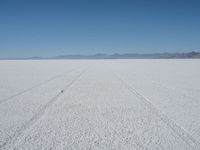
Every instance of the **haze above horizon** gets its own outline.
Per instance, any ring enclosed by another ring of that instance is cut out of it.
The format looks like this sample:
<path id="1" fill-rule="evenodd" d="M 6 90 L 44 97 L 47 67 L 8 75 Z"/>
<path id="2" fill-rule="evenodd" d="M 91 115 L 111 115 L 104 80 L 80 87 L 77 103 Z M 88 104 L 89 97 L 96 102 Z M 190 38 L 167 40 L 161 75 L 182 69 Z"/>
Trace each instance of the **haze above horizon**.
<path id="1" fill-rule="evenodd" d="M 197 0 L 140 0 L 89 0 L 82 1 L 78 0 L 71 1 L 61 0 L 0 0 L 0 58 L 19 57 L 46 57 L 67 54 L 84 54 L 84 55 L 100 53 L 112 54 L 113 53 L 159 53 L 168 52 L 173 53 L 178 52 L 200 51 L 199 38 L 200 40 L 200 32 L 199 28 L 200 24 L 200 2 Z"/>

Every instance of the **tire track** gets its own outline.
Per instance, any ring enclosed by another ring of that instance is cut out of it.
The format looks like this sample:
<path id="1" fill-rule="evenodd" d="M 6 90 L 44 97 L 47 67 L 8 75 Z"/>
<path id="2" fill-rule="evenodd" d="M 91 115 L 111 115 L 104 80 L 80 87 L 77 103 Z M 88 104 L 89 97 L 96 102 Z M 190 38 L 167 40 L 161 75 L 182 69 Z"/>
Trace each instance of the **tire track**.
<path id="1" fill-rule="evenodd" d="M 156 80 L 151 78 L 150 82 L 161 88 L 163 88 L 170 91 L 174 93 L 176 93 L 176 90 L 174 89 L 177 89 L 170 86 L 167 86 L 167 85 L 161 82 L 157 81 Z M 185 98 L 195 101 L 199 101 L 197 99 L 190 96 L 186 94 L 181 92 L 181 95 L 179 96 L 183 96 L 181 97 Z M 144 74 L 146 76 L 148 76 L 148 74 L 144 72 L 141 73 Z M 133 76 L 135 76 L 135 74 L 133 73 L 130 74 Z M 145 80 L 148 80 L 146 77 Z"/>
<path id="2" fill-rule="evenodd" d="M 0 149 L 8 149 L 17 143 L 17 141 L 21 138 L 19 137 L 23 136 L 24 132 L 30 128 L 49 110 L 52 105 L 53 107 L 53 103 L 54 105 L 57 100 L 58 102 L 59 97 L 63 95 L 63 93 L 67 91 L 79 78 L 80 80 L 80 77 L 90 68 L 88 67 L 82 71 L 68 84 L 56 95 L 47 103 L 26 123 L 11 137 L 7 139 L 6 140 L 1 146 L 0 144 Z"/>
<path id="3" fill-rule="evenodd" d="M 36 88 L 46 84 L 47 83 L 56 79 L 63 76 L 67 73 L 67 74 L 73 72 L 75 70 L 77 70 L 81 67 L 77 67 L 77 68 L 72 69 L 61 74 L 54 76 L 50 78 L 35 85 L 31 87 L 21 91 L 22 92 L 20 92 L 8 97 L 1 100 L 0 99 L 0 104 L 1 104 L 12 99 L 13 98 L 14 98 L 23 94 Z"/>
<path id="4" fill-rule="evenodd" d="M 128 90 L 136 96 L 137 96 L 139 100 L 145 104 L 151 111 L 154 114 L 161 120 L 175 133 L 187 144 L 193 149 L 195 150 L 199 150 L 200 148 L 200 144 L 198 140 L 197 140 L 184 129 L 178 125 L 173 121 L 168 118 L 167 115 L 166 115 L 154 106 L 150 101 L 150 100 L 143 95 L 141 94 L 133 87 L 120 77 L 114 72 L 110 68 L 110 70 L 116 78 L 122 82 L 127 88 Z"/>

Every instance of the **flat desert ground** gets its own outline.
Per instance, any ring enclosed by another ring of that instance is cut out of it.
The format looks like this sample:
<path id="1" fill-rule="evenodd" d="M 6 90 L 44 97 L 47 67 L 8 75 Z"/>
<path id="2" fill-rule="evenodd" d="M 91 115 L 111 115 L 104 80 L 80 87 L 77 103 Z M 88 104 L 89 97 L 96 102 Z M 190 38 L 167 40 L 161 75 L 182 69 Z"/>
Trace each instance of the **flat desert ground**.
<path id="1" fill-rule="evenodd" d="M 117 150 L 156 150 L 200 150 L 200 60 L 196 59 L 171 59 L 167 60 L 155 59 L 146 59 L 122 60 L 117 60 L 4 60 L 0 61 L 0 150 L 34 150 L 45 149 L 58 150 L 62 149 L 71 150 Z"/>

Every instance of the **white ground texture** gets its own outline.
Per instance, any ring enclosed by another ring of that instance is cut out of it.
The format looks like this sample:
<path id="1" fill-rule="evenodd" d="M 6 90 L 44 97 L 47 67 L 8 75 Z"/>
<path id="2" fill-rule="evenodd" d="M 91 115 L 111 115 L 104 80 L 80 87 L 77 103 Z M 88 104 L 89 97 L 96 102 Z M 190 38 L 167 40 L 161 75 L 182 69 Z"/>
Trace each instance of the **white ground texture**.
<path id="1" fill-rule="evenodd" d="M 200 60 L 161 60 L 156 60 L 44 60 L 0 61 L 0 150 L 37 150 L 41 149 L 50 150 L 96 150 L 157 150 L 200 150 Z"/>

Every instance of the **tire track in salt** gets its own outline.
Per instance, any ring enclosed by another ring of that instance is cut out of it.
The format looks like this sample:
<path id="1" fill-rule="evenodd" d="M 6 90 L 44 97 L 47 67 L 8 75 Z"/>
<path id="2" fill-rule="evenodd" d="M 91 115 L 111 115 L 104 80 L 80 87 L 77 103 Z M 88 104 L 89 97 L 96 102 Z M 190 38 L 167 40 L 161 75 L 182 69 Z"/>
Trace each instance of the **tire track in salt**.
<path id="1" fill-rule="evenodd" d="M 196 139 L 189 133 L 184 129 L 178 125 L 173 121 L 168 118 L 167 115 L 166 115 L 153 105 L 148 98 L 147 98 L 139 92 L 133 87 L 124 80 L 111 69 L 110 70 L 116 78 L 122 82 L 127 88 L 128 90 L 136 96 L 137 96 L 139 100 L 143 102 L 150 110 L 150 111 L 163 121 L 171 130 L 175 133 L 187 144 L 193 149 L 195 150 L 199 150 L 200 148 L 200 144 L 198 140 Z"/>
<path id="2" fill-rule="evenodd" d="M 52 77 L 37 84 L 31 87 L 21 91 L 21 92 L 15 94 L 1 100 L 0 99 L 0 104 L 1 104 L 10 100 L 13 98 L 14 98 L 23 94 L 36 88 L 46 84 L 47 83 L 56 79 L 65 75 L 66 74 L 67 74 L 79 69 L 81 67 L 77 67 L 77 68 L 72 69 L 63 73 Z"/>
<path id="3" fill-rule="evenodd" d="M 161 82 L 157 81 L 156 80 L 151 78 L 150 82 L 161 88 L 163 88 L 170 91 L 174 93 L 176 93 L 176 89 L 175 91 L 176 88 L 175 88 L 168 86 L 165 84 Z M 181 92 L 181 93 L 180 97 L 181 96 L 184 98 L 191 99 L 189 100 L 197 101 L 198 99 L 192 97 L 186 94 Z M 143 75 L 148 76 L 148 74 L 143 71 L 142 74 L 145 74 Z M 131 76 L 135 76 L 136 78 L 135 74 L 131 73 Z M 147 78 L 144 80 L 149 80 Z"/>
<path id="4" fill-rule="evenodd" d="M 175 95 L 176 93 L 177 86 L 176 89 L 174 86 L 174 88 L 161 82 L 157 81 L 156 80 L 151 78 L 152 79 L 148 81 L 150 82 L 157 86 L 158 87 L 159 87 L 174 93 Z M 188 95 L 189 94 L 183 93 L 181 91 L 180 96 L 183 98 L 189 99 L 193 101 L 197 101 L 199 100 L 195 98 Z M 194 136 L 194 135 L 199 132 L 200 134 L 200 127 L 196 127 L 198 128 L 195 128 L 190 131 L 190 135 L 194 137 L 195 138 L 197 138 L 196 140 L 199 141 L 198 138 L 197 137 L 199 136 L 195 137 Z M 142 70 L 142 74 L 145 74 L 143 75 L 148 76 L 148 74 L 143 71 Z M 136 78 L 136 74 L 135 73 L 131 73 L 131 76 L 135 76 Z M 145 80 L 149 80 L 146 78 L 145 78 Z M 192 89 L 195 90 L 199 90 L 197 89 Z"/>
<path id="5" fill-rule="evenodd" d="M 40 119 L 53 104 L 55 104 L 56 101 L 58 101 L 59 97 L 63 95 L 63 93 L 67 91 L 79 78 L 80 80 L 80 77 L 90 68 L 88 67 L 82 71 L 68 84 L 56 95 L 47 103 L 26 123 L 21 127 L 19 131 L 18 131 L 11 137 L 7 139 L 6 140 L 1 146 L 0 144 L 0 149 L 8 149 L 17 143 L 17 141 L 19 141 L 21 136 L 23 136 L 24 132 L 30 128 Z"/>

